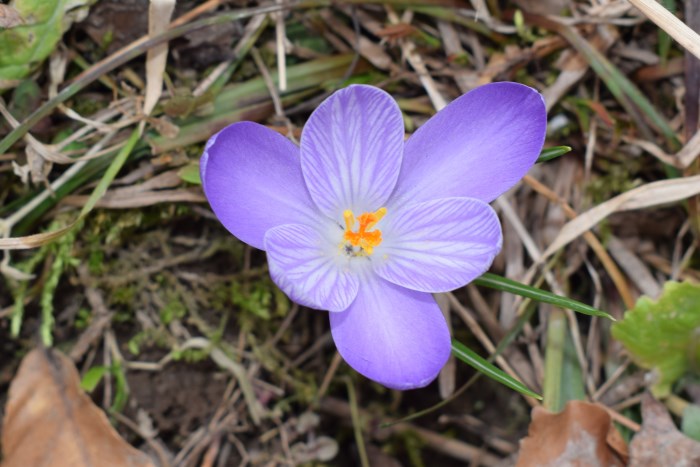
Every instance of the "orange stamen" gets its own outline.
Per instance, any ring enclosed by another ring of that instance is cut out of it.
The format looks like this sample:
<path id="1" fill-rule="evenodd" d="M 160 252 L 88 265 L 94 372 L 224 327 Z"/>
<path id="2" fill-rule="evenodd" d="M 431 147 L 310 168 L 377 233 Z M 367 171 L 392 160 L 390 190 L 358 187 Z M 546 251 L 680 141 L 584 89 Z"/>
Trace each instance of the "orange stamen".
<path id="1" fill-rule="evenodd" d="M 360 247 L 365 255 L 371 255 L 374 248 L 382 243 L 382 235 L 380 230 L 372 230 L 388 211 L 384 207 L 372 213 L 364 213 L 356 218 L 350 209 L 343 212 L 346 229 L 344 235 L 344 240 L 354 247 Z M 356 220 L 359 224 L 357 232 L 352 231 Z"/>

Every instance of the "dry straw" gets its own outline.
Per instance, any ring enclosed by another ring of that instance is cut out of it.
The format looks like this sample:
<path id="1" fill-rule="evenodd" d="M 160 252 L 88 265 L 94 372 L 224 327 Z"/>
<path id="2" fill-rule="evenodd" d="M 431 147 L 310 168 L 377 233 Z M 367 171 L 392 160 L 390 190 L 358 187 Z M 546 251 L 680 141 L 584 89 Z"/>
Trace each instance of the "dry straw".
<path id="1" fill-rule="evenodd" d="M 660 4 L 653 0 L 630 0 L 630 3 L 640 10 L 651 20 L 677 41 L 681 45 L 691 53 L 700 59 L 700 35 L 694 31 Z"/>

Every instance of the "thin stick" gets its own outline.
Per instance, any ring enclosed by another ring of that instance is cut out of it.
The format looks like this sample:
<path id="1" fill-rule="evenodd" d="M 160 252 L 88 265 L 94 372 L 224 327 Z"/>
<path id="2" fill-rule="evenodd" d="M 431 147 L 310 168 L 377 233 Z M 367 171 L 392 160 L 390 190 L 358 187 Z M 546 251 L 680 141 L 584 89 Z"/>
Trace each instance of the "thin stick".
<path id="1" fill-rule="evenodd" d="M 282 92 L 286 91 L 287 87 L 286 56 L 286 36 L 284 16 L 283 12 L 282 11 L 274 13 L 275 19 L 276 45 L 277 61 L 279 81 L 279 91 Z M 282 5 L 282 0 L 277 0 L 277 5 Z"/>

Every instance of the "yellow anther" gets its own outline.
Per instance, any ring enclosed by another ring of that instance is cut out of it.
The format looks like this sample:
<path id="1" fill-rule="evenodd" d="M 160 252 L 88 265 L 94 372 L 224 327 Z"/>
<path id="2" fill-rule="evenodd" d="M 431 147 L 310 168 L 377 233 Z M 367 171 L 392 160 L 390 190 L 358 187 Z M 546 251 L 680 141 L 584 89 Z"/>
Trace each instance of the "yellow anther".
<path id="1" fill-rule="evenodd" d="M 353 247 L 361 247 L 361 254 L 367 255 L 371 255 L 375 247 L 381 244 L 382 238 L 381 230 L 372 230 L 381 219 L 385 216 L 387 209 L 383 207 L 372 213 L 364 213 L 356 218 L 351 210 L 345 210 L 343 214 L 346 226 L 343 240 Z M 359 224 L 357 231 L 352 231 L 356 220 Z"/>
<path id="2" fill-rule="evenodd" d="M 346 227 L 346 231 L 350 231 L 354 225 L 355 221 L 354 215 L 353 214 L 351 210 L 345 210 L 343 214 Z"/>
<path id="3" fill-rule="evenodd" d="M 373 228 L 386 214 L 387 210 L 386 207 L 382 207 L 373 213 L 374 219 L 368 224 L 366 228 L 369 229 Z"/>

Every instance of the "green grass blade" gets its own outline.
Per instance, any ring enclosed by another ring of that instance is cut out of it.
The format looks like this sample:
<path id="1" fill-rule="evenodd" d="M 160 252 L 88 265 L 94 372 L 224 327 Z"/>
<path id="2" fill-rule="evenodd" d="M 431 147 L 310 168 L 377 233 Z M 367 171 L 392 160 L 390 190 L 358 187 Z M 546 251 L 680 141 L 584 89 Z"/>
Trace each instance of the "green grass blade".
<path id="1" fill-rule="evenodd" d="M 557 158 L 571 151 L 573 149 L 569 146 L 555 146 L 557 147 L 544 148 L 537 159 L 536 163 L 545 162 Z"/>
<path id="2" fill-rule="evenodd" d="M 563 308 L 570 309 L 576 312 L 588 315 L 603 317 L 616 321 L 611 315 L 595 308 L 572 299 L 533 287 L 490 273 L 486 273 L 473 281 L 477 285 L 487 287 L 521 296 L 537 301 L 551 304 Z"/>
<path id="3" fill-rule="evenodd" d="M 452 339 L 452 351 L 455 356 L 475 369 L 486 376 L 502 384 L 523 394 L 537 399 L 542 401 L 542 397 L 529 389 L 520 382 L 511 377 L 496 367 L 491 363 L 481 357 L 458 341 Z"/>

